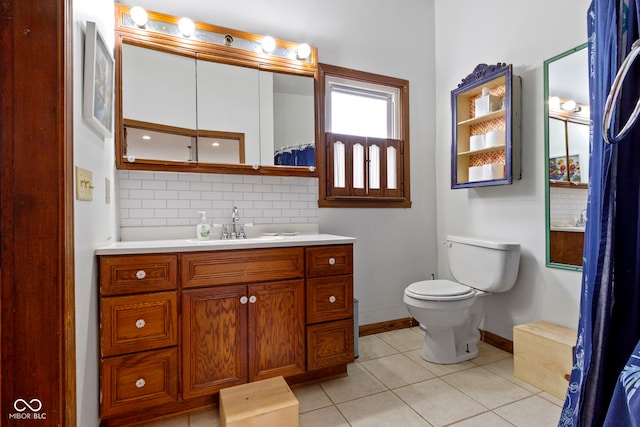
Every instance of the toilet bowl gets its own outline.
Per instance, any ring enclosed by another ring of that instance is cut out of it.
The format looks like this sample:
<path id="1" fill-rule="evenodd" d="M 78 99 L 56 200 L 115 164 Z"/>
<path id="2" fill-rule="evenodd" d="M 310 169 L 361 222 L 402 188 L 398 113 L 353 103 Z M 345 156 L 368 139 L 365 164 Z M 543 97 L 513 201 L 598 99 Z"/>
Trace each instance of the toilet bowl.
<path id="1" fill-rule="evenodd" d="M 477 344 L 480 338 L 479 326 L 484 314 L 484 299 L 493 292 L 505 292 L 511 289 L 515 282 L 519 266 L 520 245 L 515 243 L 503 243 L 448 235 L 446 242 L 449 268 L 455 280 L 426 280 L 413 283 L 405 288 L 403 300 L 410 314 L 425 330 L 425 339 L 421 352 L 421 358 L 431 362 L 441 364 L 452 364 L 475 358 L 478 354 Z"/>

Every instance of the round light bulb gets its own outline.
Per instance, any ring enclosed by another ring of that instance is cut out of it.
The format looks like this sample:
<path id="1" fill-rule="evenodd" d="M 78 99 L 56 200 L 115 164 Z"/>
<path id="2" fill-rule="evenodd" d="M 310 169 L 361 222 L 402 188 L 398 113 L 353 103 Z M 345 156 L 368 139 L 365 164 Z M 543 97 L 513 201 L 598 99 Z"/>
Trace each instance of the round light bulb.
<path id="1" fill-rule="evenodd" d="M 556 109 L 556 110 L 560 108 L 560 104 L 561 104 L 560 98 L 556 96 L 553 96 L 549 98 L 549 104 L 550 108 Z"/>
<path id="2" fill-rule="evenodd" d="M 271 53 L 276 47 L 276 42 L 274 38 L 270 36 L 265 36 L 262 40 L 261 44 L 262 46 L 262 50 L 266 53 Z"/>
<path id="3" fill-rule="evenodd" d="M 180 19 L 178 23 L 178 27 L 180 31 L 183 35 L 185 37 L 190 37 L 193 33 L 195 29 L 195 25 L 193 21 L 188 18 L 184 17 Z"/>
<path id="4" fill-rule="evenodd" d="M 297 51 L 297 55 L 298 59 L 304 60 L 304 59 L 308 58 L 311 53 L 311 49 L 309 45 L 305 43 L 298 45 Z"/>
<path id="5" fill-rule="evenodd" d="M 562 104 L 561 108 L 566 111 L 575 111 L 577 106 L 576 102 L 572 100 L 569 100 Z"/>
<path id="6" fill-rule="evenodd" d="M 130 9 L 130 15 L 135 24 L 139 27 L 143 27 L 147 24 L 148 20 L 148 15 L 145 9 L 139 6 L 135 6 Z"/>

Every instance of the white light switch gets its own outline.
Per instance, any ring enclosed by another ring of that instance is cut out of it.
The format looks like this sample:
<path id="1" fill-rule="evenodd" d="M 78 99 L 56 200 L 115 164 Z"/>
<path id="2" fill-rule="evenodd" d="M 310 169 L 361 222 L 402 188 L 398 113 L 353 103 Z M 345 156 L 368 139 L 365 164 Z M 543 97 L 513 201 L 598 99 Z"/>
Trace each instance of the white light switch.
<path id="1" fill-rule="evenodd" d="M 93 192 L 92 171 L 76 166 L 76 200 L 82 200 L 89 201 L 93 200 Z"/>

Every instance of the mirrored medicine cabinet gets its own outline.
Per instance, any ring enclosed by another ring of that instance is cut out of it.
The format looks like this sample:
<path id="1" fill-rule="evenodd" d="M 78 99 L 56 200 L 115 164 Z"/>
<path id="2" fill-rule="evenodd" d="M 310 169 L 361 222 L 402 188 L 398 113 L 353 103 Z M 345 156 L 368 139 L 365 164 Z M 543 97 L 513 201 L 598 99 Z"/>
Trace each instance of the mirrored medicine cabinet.
<path id="1" fill-rule="evenodd" d="M 546 183 L 546 254 L 547 266 L 580 271 L 582 266 L 589 169 L 589 131 L 590 116 L 588 70 L 587 44 L 583 44 L 544 61 L 544 80 Z"/>
<path id="2" fill-rule="evenodd" d="M 276 39 L 275 51 L 265 54 L 261 44 L 262 36 L 201 23 L 196 24 L 194 33 L 187 37 L 178 32 L 178 17 L 148 11 L 149 20 L 142 28 L 132 21 L 129 7 L 116 3 L 116 52 L 116 166 L 120 169 L 302 176 L 317 176 L 315 161 L 316 121 L 314 88 L 317 71 L 317 51 L 314 47 L 307 58 L 299 58 L 296 53 L 297 44 Z"/>

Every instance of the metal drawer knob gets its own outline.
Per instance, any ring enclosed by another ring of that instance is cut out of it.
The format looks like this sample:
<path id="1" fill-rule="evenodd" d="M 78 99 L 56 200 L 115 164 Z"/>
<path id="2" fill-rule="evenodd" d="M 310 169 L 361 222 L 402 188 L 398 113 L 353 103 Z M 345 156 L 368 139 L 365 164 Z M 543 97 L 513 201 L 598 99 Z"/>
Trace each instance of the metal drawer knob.
<path id="1" fill-rule="evenodd" d="M 138 270 L 136 273 L 136 275 L 137 279 L 141 280 L 145 278 L 146 276 L 146 272 L 143 270 Z"/>
<path id="2" fill-rule="evenodd" d="M 329 302 L 331 303 L 335 303 L 336 301 L 336 297 L 332 295 L 329 298 Z"/>
<path id="3" fill-rule="evenodd" d="M 141 329 L 145 327 L 146 323 L 144 319 L 138 319 L 135 324 L 136 326 L 136 328 Z"/>
<path id="4" fill-rule="evenodd" d="M 328 261 L 330 265 L 334 265 L 336 261 L 335 258 L 331 257 Z"/>
<path id="5" fill-rule="evenodd" d="M 251 297 L 250 295 L 249 302 L 251 303 L 255 303 L 257 299 L 256 296 L 252 295 Z"/>
<path id="6" fill-rule="evenodd" d="M 248 300 L 249 299 L 245 296 L 242 296 L 240 299 L 240 303 L 243 304 L 247 304 Z"/>
<path id="7" fill-rule="evenodd" d="M 142 377 L 135 382 L 136 387 L 139 388 L 143 388 L 145 386 L 146 382 Z"/>

